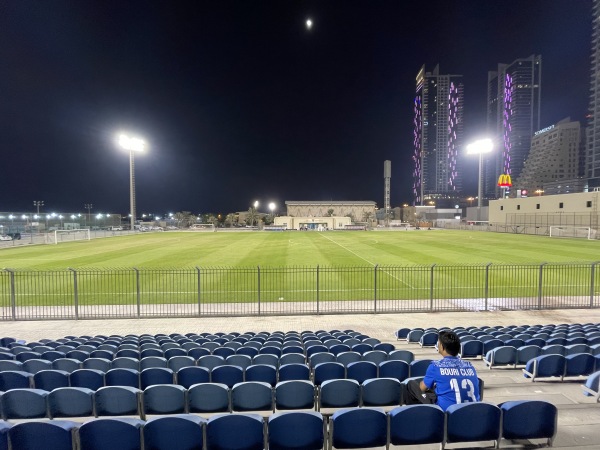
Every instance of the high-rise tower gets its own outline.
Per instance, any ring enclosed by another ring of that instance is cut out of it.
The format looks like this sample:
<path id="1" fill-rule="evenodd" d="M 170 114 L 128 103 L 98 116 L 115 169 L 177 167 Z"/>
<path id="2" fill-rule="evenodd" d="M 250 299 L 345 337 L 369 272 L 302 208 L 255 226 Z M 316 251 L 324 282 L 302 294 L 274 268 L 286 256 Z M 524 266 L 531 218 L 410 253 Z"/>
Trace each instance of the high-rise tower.
<path id="1" fill-rule="evenodd" d="M 384 203 L 385 225 L 389 227 L 390 211 L 390 192 L 391 188 L 390 184 L 391 180 L 391 161 L 387 160 L 384 163 Z"/>
<path id="2" fill-rule="evenodd" d="M 540 55 L 532 55 L 526 58 L 520 58 L 509 64 L 498 64 L 498 71 L 488 72 L 488 99 L 487 120 L 488 132 L 495 140 L 495 151 L 485 160 L 484 179 L 484 193 L 487 198 L 494 198 L 498 196 L 496 182 L 500 174 L 510 174 L 513 180 L 517 179 L 520 175 L 530 150 L 532 136 L 540 127 L 541 84 L 542 62 Z"/>
<path id="3" fill-rule="evenodd" d="M 593 0 L 592 13 L 591 73 L 590 96 L 588 114 L 589 119 L 586 134 L 586 144 L 585 175 L 588 179 L 589 187 L 600 187 L 600 0 Z"/>
<path id="4" fill-rule="evenodd" d="M 426 72 L 424 65 L 416 76 L 416 96 L 414 102 L 414 151 L 413 192 L 415 205 L 423 205 L 427 201 L 433 201 L 437 204 L 443 203 L 444 199 L 455 199 L 459 194 L 462 186 L 458 163 L 458 157 L 462 144 L 463 122 L 463 86 L 460 75 L 440 75 L 438 64 L 432 72 Z"/>

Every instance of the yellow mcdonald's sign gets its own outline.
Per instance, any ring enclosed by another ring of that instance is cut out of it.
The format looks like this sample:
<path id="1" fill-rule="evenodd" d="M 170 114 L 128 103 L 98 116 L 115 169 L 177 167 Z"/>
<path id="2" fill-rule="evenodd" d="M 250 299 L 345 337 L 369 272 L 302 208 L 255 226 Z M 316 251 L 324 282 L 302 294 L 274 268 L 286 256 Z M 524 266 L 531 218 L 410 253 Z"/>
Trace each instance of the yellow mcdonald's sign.
<path id="1" fill-rule="evenodd" d="M 511 176 L 507 174 L 501 174 L 499 177 L 498 182 L 498 186 L 501 187 L 511 187 L 512 185 Z"/>

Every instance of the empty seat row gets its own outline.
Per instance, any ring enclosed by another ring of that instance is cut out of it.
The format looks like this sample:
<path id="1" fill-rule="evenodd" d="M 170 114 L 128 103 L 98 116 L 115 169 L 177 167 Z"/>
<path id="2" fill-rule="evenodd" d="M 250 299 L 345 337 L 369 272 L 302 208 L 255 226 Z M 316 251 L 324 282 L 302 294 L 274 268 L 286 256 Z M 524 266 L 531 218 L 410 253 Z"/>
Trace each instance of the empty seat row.
<path id="1" fill-rule="evenodd" d="M 41 370 L 34 374 L 22 371 L 0 371 L 0 391 L 6 391 L 11 389 L 32 387 L 49 390 L 59 387 L 83 387 L 95 390 L 103 386 L 112 386 L 119 385 L 144 388 L 156 384 L 177 384 L 187 387 L 197 383 L 208 382 L 218 382 L 231 386 L 242 381 L 260 381 L 275 385 L 278 381 L 299 380 L 312 380 L 318 385 L 327 380 L 346 378 L 361 382 L 370 378 L 394 378 L 400 381 L 410 377 L 423 376 L 432 360 L 415 360 L 409 364 L 404 361 L 394 360 L 376 364 L 369 361 L 357 361 L 344 365 L 338 362 L 327 362 L 318 364 L 311 370 L 307 365 L 293 363 L 278 367 L 265 364 L 253 364 L 245 368 L 231 365 L 217 366 L 211 369 L 197 366 L 183 366 L 176 370 L 162 367 L 153 367 L 145 369 L 140 372 L 134 369 L 122 368 L 111 369 L 105 372 L 97 369 L 78 369 L 71 372 L 56 370 Z"/>
<path id="2" fill-rule="evenodd" d="M 539 356 L 528 361 L 523 371 L 524 376 L 534 381 L 540 378 L 547 378 L 545 379 L 558 378 L 561 382 L 565 377 L 586 376 L 590 375 L 595 371 L 600 369 L 600 356 L 595 357 L 590 354 L 584 353 L 566 356 L 554 354 Z"/>
<path id="3" fill-rule="evenodd" d="M 487 352 L 484 359 L 485 364 L 490 368 L 497 366 L 509 366 L 526 365 L 527 362 L 539 356 L 555 354 L 561 355 L 567 357 L 584 353 L 600 358 L 600 346 L 597 348 L 591 348 L 584 344 L 577 344 L 567 347 L 558 345 L 546 346 L 542 348 L 530 345 L 517 348 L 510 346 L 503 346 L 497 347 Z"/>
<path id="4" fill-rule="evenodd" d="M 329 420 L 317 412 L 278 412 L 265 419 L 259 415 L 244 413 L 215 415 L 208 420 L 194 415 L 180 415 L 156 418 L 145 421 L 138 419 L 99 418 L 82 423 L 67 421 L 37 421 L 14 424 L 0 422 L 0 449 L 17 448 L 44 448 L 52 450 L 73 450 L 77 448 L 92 448 L 98 450 L 125 448 L 133 450 L 150 449 L 160 450 L 201 449 L 214 450 L 221 449 L 256 450 L 266 448 L 273 450 L 295 449 L 314 450 L 329 448 L 364 448 L 400 445 L 441 444 L 442 449 L 449 443 L 492 441 L 500 444 L 501 440 L 540 439 L 551 445 L 556 433 L 557 410 L 553 404 L 540 401 L 514 401 L 501 404 L 473 403 L 454 405 L 445 412 L 435 405 L 400 406 L 387 413 L 377 408 L 354 408 L 337 411 Z"/>
<path id="5" fill-rule="evenodd" d="M 362 383 L 350 379 L 328 380 L 318 387 L 308 380 L 294 380 L 278 382 L 274 387 L 265 382 L 241 382 L 230 387 L 221 383 L 200 383 L 192 385 L 187 389 L 182 386 L 169 384 L 149 386 L 143 390 L 127 386 L 105 386 L 95 391 L 86 388 L 62 387 L 49 391 L 38 389 L 15 389 L 4 392 L 0 397 L 2 419 L 64 418 L 69 417 L 133 415 L 143 417 L 153 414 L 210 413 L 244 411 L 269 411 L 295 409 L 305 409 L 318 410 L 365 406 L 372 407 L 389 406 L 393 407 L 403 404 L 405 385 L 392 378 L 367 379 Z"/>

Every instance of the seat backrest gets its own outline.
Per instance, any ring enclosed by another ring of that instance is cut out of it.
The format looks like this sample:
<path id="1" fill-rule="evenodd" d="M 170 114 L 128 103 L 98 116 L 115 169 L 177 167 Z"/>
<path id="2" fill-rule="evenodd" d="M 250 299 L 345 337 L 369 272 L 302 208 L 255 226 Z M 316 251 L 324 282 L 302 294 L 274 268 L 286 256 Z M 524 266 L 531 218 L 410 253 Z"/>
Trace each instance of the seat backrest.
<path id="1" fill-rule="evenodd" d="M 20 388 L 9 390 L 3 394 L 1 403 L 3 419 L 25 419 L 42 418 L 47 416 L 47 400 L 48 392 L 40 389 Z"/>
<path id="2" fill-rule="evenodd" d="M 178 384 L 188 389 L 194 384 L 203 383 L 208 383 L 210 380 L 210 373 L 209 369 L 203 367 L 194 366 L 190 367 L 185 367 L 178 370 L 176 374 L 176 380 Z"/>
<path id="3" fill-rule="evenodd" d="M 580 353 L 578 354 L 572 354 L 565 357 L 565 376 L 586 376 L 592 374 L 594 371 L 595 365 L 595 361 L 594 356 L 589 353 Z"/>
<path id="4" fill-rule="evenodd" d="M 74 387 L 84 387 L 95 391 L 96 390 L 105 385 L 104 380 L 104 372 L 98 370 L 92 369 L 78 369 L 70 374 L 70 385 Z"/>
<path id="5" fill-rule="evenodd" d="M 368 361 L 357 361 L 359 362 L 350 363 L 347 368 L 346 373 L 346 377 L 349 379 L 353 379 L 361 383 L 366 380 L 373 378 L 377 378 L 378 374 L 378 367 L 376 363 Z"/>
<path id="6" fill-rule="evenodd" d="M 293 363 L 291 364 L 287 364 L 280 366 L 278 371 L 279 377 L 279 381 L 300 380 L 310 380 L 310 368 L 305 364 Z"/>
<path id="7" fill-rule="evenodd" d="M 60 420 L 54 420 L 52 421 L 35 421 L 18 423 L 8 430 L 8 434 L 13 449 L 37 449 L 60 450 L 72 450 L 73 440 L 72 434 L 79 424 L 70 421 Z M 0 447 L 8 449 L 8 446 L 4 447 Z"/>
<path id="8" fill-rule="evenodd" d="M 225 360 L 223 357 L 215 355 L 207 355 L 205 356 L 201 356 L 197 361 L 197 365 L 200 367 L 204 367 L 210 370 L 216 367 L 220 366 L 225 365 Z"/>
<path id="9" fill-rule="evenodd" d="M 226 357 L 226 362 L 228 365 L 232 365 L 241 367 L 245 369 L 252 364 L 252 359 L 250 356 L 241 354 L 237 354 Z"/>
<path id="10" fill-rule="evenodd" d="M 140 415 L 140 398 L 142 393 L 139 389 L 128 386 L 106 386 L 97 390 L 94 396 L 94 407 L 98 416 L 112 416 L 135 415 Z"/>
<path id="11" fill-rule="evenodd" d="M 312 411 L 291 411 L 289 412 L 281 412 L 271 415 L 268 420 L 268 448 L 271 450 L 282 450 L 295 449 L 316 450 L 324 448 L 325 433 L 324 430 L 324 418 L 320 413 Z"/>
<path id="12" fill-rule="evenodd" d="M 424 376 L 428 368 L 432 361 L 431 359 L 421 359 L 412 361 L 409 365 L 410 370 L 409 371 L 409 377 L 419 377 Z"/>
<path id="13" fill-rule="evenodd" d="M 148 387 L 153 385 L 166 384 L 174 384 L 174 374 L 172 370 L 168 368 L 160 367 L 153 367 L 142 370 L 140 373 L 140 384 L 142 391 Z"/>
<path id="14" fill-rule="evenodd" d="M 276 385 L 274 393 L 275 399 L 275 410 L 301 409 L 315 409 L 316 390 L 314 385 L 312 382 L 305 380 L 290 380 L 288 381 L 281 381 Z"/>
<path id="15" fill-rule="evenodd" d="M 374 378 L 365 380 L 361 385 L 361 402 L 362 406 L 368 406 L 372 407 L 383 406 L 400 406 L 402 399 L 401 382 L 394 378 Z"/>
<path id="16" fill-rule="evenodd" d="M 319 391 L 319 409 L 324 408 L 338 408 L 357 407 L 360 403 L 360 385 L 356 380 L 350 379 L 332 379 L 324 381 L 320 386 Z"/>
<path id="17" fill-rule="evenodd" d="M 143 428 L 144 444 L 145 448 L 157 450 L 171 450 L 173 447 L 173 437 L 177 435 L 177 448 L 196 449 L 202 449 L 204 440 L 203 435 L 203 426 L 206 422 L 206 420 L 198 416 L 190 414 L 184 414 L 180 415 L 174 415 L 149 419 L 145 424 Z"/>
<path id="18" fill-rule="evenodd" d="M 346 377 L 346 368 L 342 364 L 335 362 L 324 362 L 314 366 L 313 376 L 313 380 L 316 385 L 321 385 L 324 381 L 328 380 L 337 379 L 341 379 Z"/>
<path id="19" fill-rule="evenodd" d="M 92 416 L 94 413 L 94 391 L 86 388 L 68 387 L 61 387 L 50 392 L 47 399 L 49 416 L 52 419 L 59 417 L 79 417 Z"/>
<path id="20" fill-rule="evenodd" d="M 261 450 L 264 448 L 264 432 L 263 421 L 260 415 L 252 414 L 224 414 L 214 416 L 209 419 L 206 425 L 206 448 L 211 449 Z"/>
<path id="21" fill-rule="evenodd" d="M 499 407 L 495 405 L 481 402 L 474 403 L 466 403 L 456 404 L 449 406 L 446 412 L 446 434 L 445 441 L 449 443 L 460 442 L 489 441 L 499 442 L 501 430 L 501 412 Z"/>
<path id="22" fill-rule="evenodd" d="M 244 369 L 238 366 L 226 365 L 215 367 L 211 372 L 211 382 L 221 383 L 227 385 L 230 389 L 236 384 L 244 381 Z"/>
<path id="23" fill-rule="evenodd" d="M 517 365 L 521 365 L 525 364 L 530 360 L 536 357 L 541 355 L 541 347 L 534 345 L 525 345 L 517 349 Z"/>
<path id="24" fill-rule="evenodd" d="M 404 361 L 409 364 L 414 360 L 414 355 L 411 351 L 407 350 L 396 350 L 389 353 L 388 360 L 399 360 Z"/>
<path id="25" fill-rule="evenodd" d="M 277 369 L 275 366 L 263 364 L 253 364 L 248 366 L 245 372 L 245 381 L 257 381 L 269 383 L 273 387 L 277 382 Z"/>
<path id="26" fill-rule="evenodd" d="M 193 385 L 189 388 L 187 398 L 189 413 L 202 413 L 225 412 L 230 411 L 230 390 L 226 385 L 218 383 L 199 383 Z"/>
<path id="27" fill-rule="evenodd" d="M 45 390 L 49 392 L 56 388 L 69 386 L 69 373 L 65 371 L 55 370 L 42 370 L 33 375 L 33 383 L 35 388 Z"/>
<path id="28" fill-rule="evenodd" d="M 139 419 L 123 418 L 100 418 L 83 423 L 77 431 L 81 448 L 84 449 L 116 449 L 141 450 L 141 430 L 145 422 Z"/>
<path id="29" fill-rule="evenodd" d="M 380 363 L 379 368 L 379 377 L 386 378 L 394 378 L 401 382 L 409 377 L 410 368 L 408 363 L 404 361 L 398 360 L 388 360 Z"/>
<path id="30" fill-rule="evenodd" d="M 139 388 L 140 384 L 140 378 L 138 370 L 124 368 L 110 369 L 105 375 L 105 386 L 127 386 L 137 388 Z"/>
<path id="31" fill-rule="evenodd" d="M 273 390 L 271 385 L 265 382 L 249 381 L 235 384 L 231 390 L 231 407 L 232 411 L 251 411 L 268 410 L 273 411 Z"/>
<path id="32" fill-rule="evenodd" d="M 354 409 L 347 409 L 335 412 L 331 418 L 331 430 L 330 437 L 331 445 L 337 448 L 362 448 L 377 447 L 386 445 L 387 439 L 387 418 L 385 413 L 380 408 L 356 408 Z"/>
<path id="33" fill-rule="evenodd" d="M 444 442 L 444 428 L 445 414 L 439 406 L 423 404 L 424 405 L 409 405 L 398 407 L 389 412 L 390 442 L 393 445 L 420 445 L 438 443 Z"/>
<path id="34" fill-rule="evenodd" d="M 186 390 L 183 386 L 170 384 L 151 385 L 144 390 L 142 395 L 143 401 L 143 410 L 144 414 L 176 414 L 185 412 L 186 400 L 185 396 Z"/>
<path id="35" fill-rule="evenodd" d="M 503 402 L 500 406 L 502 413 L 502 437 L 506 439 L 517 440 L 544 438 L 548 439 L 548 445 L 551 446 L 552 440 L 556 434 L 557 428 L 557 410 L 556 406 L 546 401 L 529 400 Z"/>

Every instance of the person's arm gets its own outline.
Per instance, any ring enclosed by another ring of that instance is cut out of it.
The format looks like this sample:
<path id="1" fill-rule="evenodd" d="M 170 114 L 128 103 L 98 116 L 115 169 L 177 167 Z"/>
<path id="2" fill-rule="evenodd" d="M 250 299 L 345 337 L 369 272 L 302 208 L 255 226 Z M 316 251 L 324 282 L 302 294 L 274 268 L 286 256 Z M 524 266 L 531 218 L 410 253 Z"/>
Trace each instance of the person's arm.
<path id="1" fill-rule="evenodd" d="M 427 369 L 425 376 L 421 382 L 420 383 L 420 388 L 422 392 L 424 392 L 428 390 L 433 388 L 435 383 L 435 368 L 432 362 Z"/>

